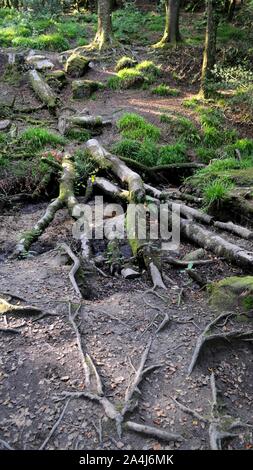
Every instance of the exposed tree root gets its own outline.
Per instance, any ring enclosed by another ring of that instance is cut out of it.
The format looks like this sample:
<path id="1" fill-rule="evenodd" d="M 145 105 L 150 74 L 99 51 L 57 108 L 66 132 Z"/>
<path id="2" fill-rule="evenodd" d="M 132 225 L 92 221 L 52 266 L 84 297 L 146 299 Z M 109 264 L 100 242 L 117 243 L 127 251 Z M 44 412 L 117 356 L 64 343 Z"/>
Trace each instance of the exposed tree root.
<path id="1" fill-rule="evenodd" d="M 20 330 L 12 328 L 0 328 L 0 333 L 15 334 L 21 334 Z"/>
<path id="2" fill-rule="evenodd" d="M 89 377 L 95 376 L 95 392 L 91 391 L 91 385 L 90 380 L 86 391 L 76 392 L 62 392 L 62 399 L 71 399 L 84 398 L 96 402 L 102 406 L 106 416 L 115 422 L 118 435 L 121 439 L 122 433 L 122 427 L 124 420 L 126 414 L 134 411 L 134 410 L 138 405 L 138 397 L 141 393 L 139 386 L 147 374 L 156 368 L 162 366 L 158 364 L 145 367 L 152 343 L 150 340 L 142 355 L 139 366 L 135 373 L 134 379 L 129 384 L 126 391 L 124 403 L 121 411 L 117 411 L 115 405 L 105 397 L 103 390 L 102 382 L 95 366 L 90 356 L 86 354 L 86 363 L 89 369 Z M 126 429 L 127 429 L 153 436 L 167 441 L 174 440 L 183 440 L 180 435 L 171 433 L 149 426 L 140 425 L 131 421 L 126 421 L 125 424 Z M 81 348 L 81 357 L 84 357 Z"/>
<path id="3" fill-rule="evenodd" d="M 131 421 L 127 421 L 124 425 L 128 430 L 143 434 L 157 438 L 168 442 L 171 441 L 182 441 L 183 439 L 181 435 L 175 433 L 171 433 L 164 430 L 159 429 L 155 427 L 146 425 L 139 424 Z"/>
<path id="4" fill-rule="evenodd" d="M 36 315 L 41 313 L 41 309 L 31 306 L 27 306 L 15 305 L 11 304 L 4 300 L 5 299 L 0 298 L 0 315 L 2 314 L 6 315 L 7 314 L 15 314 L 32 315 Z"/>
<path id="5" fill-rule="evenodd" d="M 223 411 L 219 405 L 217 398 L 217 390 L 216 386 L 214 373 L 212 372 L 210 379 L 212 398 L 211 408 L 210 415 L 204 416 L 192 409 L 182 404 L 172 397 L 172 399 L 177 406 L 183 411 L 188 414 L 189 414 L 198 420 L 203 422 L 209 424 L 209 441 L 211 450 L 222 450 L 222 441 L 227 438 L 233 438 L 239 435 L 232 433 L 233 429 L 246 427 L 253 428 L 253 426 L 249 424 L 241 422 L 241 420 L 233 417 L 229 415 L 224 415 Z"/>
<path id="6" fill-rule="evenodd" d="M 80 262 L 79 258 L 75 255 L 69 246 L 65 243 L 61 244 L 61 246 L 73 261 L 73 266 L 70 271 L 69 276 L 70 280 L 75 291 L 80 298 L 82 298 L 82 295 L 76 281 L 75 276 L 80 268 L 81 265 Z"/>
<path id="7" fill-rule="evenodd" d="M 134 172 L 130 169 L 117 157 L 111 154 L 102 147 L 97 140 L 91 138 L 86 144 L 86 146 L 89 151 L 94 159 L 103 167 L 109 164 L 111 170 L 119 179 L 123 184 L 127 184 L 130 196 L 130 201 L 135 202 L 145 202 L 145 191 L 142 179 L 138 174 Z"/>
<path id="8" fill-rule="evenodd" d="M 162 258 L 164 262 L 170 264 L 179 268 L 187 268 L 189 265 L 190 264 L 193 266 L 199 266 L 197 265 L 203 266 L 213 264 L 219 261 L 220 260 L 219 258 L 203 260 L 199 260 L 187 261 L 177 259 L 170 256 L 166 256 Z"/>
<path id="9" fill-rule="evenodd" d="M 0 444 L 5 448 L 8 450 L 16 450 L 7 443 L 9 442 L 4 441 L 6 440 L 0 439 Z"/>
<path id="10" fill-rule="evenodd" d="M 198 338 L 196 344 L 188 371 L 188 375 L 191 374 L 198 360 L 201 351 L 205 343 L 212 341 L 221 339 L 228 340 L 233 340 L 237 339 L 241 340 L 248 341 L 252 340 L 253 336 L 253 330 L 246 331 L 240 330 L 234 330 L 217 333 L 211 333 L 210 331 L 213 327 L 218 326 L 219 321 L 225 318 L 235 316 L 237 313 L 223 313 L 213 320 L 206 326 L 204 330 Z"/>
<path id="11" fill-rule="evenodd" d="M 83 367 L 85 380 L 86 387 L 90 387 L 90 370 L 87 364 L 86 356 L 83 350 L 82 345 L 81 337 L 78 328 L 76 324 L 75 319 L 80 310 L 81 306 L 81 304 L 80 303 L 74 312 L 72 312 L 72 305 L 70 301 L 69 303 L 69 313 L 68 317 L 69 321 L 72 326 L 76 336 L 76 340 L 81 359 L 82 367 Z"/>
<path id="12" fill-rule="evenodd" d="M 66 402 L 60 415 L 53 427 L 44 441 L 39 448 L 39 450 L 44 450 L 46 446 L 57 429 L 61 423 L 67 410 L 68 406 L 70 402 L 70 400 L 69 398 Z"/>

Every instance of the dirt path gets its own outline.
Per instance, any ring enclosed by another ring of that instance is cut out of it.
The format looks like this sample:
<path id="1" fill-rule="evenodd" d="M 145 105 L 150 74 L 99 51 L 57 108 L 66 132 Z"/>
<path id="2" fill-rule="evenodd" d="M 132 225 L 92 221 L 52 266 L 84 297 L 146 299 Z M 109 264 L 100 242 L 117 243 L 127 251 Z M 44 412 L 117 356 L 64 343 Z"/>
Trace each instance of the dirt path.
<path id="1" fill-rule="evenodd" d="M 71 401 L 63 420 L 47 447 L 62 449 L 113 449 L 117 448 L 132 449 L 208 449 L 208 435 L 206 427 L 202 423 L 178 410 L 171 397 L 179 398 L 183 403 L 204 413 L 208 411 L 210 396 L 209 378 L 211 369 L 215 371 L 218 385 L 228 412 L 249 422 L 252 418 L 252 375 L 253 369 L 252 350 L 246 345 L 219 345 L 205 350 L 192 376 L 186 377 L 192 351 L 199 333 L 215 314 L 208 306 L 206 295 L 194 285 L 187 287 L 179 307 L 178 300 L 180 290 L 188 281 L 186 273 L 168 269 L 166 273 L 174 282 L 164 294 L 165 302 L 151 294 L 142 295 L 150 286 L 148 279 L 129 281 L 98 277 L 96 284 L 96 299 L 83 302 L 78 318 L 84 348 L 94 360 L 102 379 L 107 397 L 120 406 L 133 371 L 131 364 L 138 365 L 143 350 L 152 336 L 153 341 L 148 364 L 161 363 L 162 367 L 148 376 L 141 387 L 142 394 L 139 407 L 131 417 L 134 421 L 159 427 L 183 434 L 183 443 L 165 444 L 154 438 L 145 438 L 126 431 L 119 440 L 114 426 L 97 405 L 81 399 Z M 0 384 L 1 416 L 1 437 L 9 442 L 16 449 L 36 449 L 42 444 L 63 408 L 63 403 L 54 401 L 61 391 L 82 390 L 84 386 L 84 376 L 73 330 L 68 320 L 68 301 L 78 302 L 68 280 L 69 265 L 60 265 L 56 250 L 48 250 L 48 237 L 55 244 L 68 239 L 69 217 L 62 211 L 36 247 L 45 253 L 20 261 L 5 260 L 1 265 L 1 291 L 9 292 L 27 300 L 32 304 L 52 313 L 58 313 L 58 317 L 46 317 L 37 322 L 12 315 L 7 318 L 10 327 L 22 326 L 21 335 L 1 335 L 1 379 Z M 43 209 L 40 205 L 33 213 L 20 212 L 13 227 L 13 216 L 4 216 L 6 223 L 1 225 L 1 239 L 6 237 L 6 227 L 10 227 L 8 239 L 10 243 L 18 228 L 37 219 Z M 244 448 L 251 443 L 248 432 L 233 440 L 229 448 Z M 224 265 L 218 262 L 215 271 L 210 268 L 208 274 L 211 278 L 224 276 Z M 163 332 L 155 334 L 165 312 L 172 318 Z M 94 425 L 98 426 L 101 417 L 103 438 L 100 444 Z M 161 309 L 160 316 L 151 324 L 157 312 L 154 306 Z M 182 252 L 190 251 L 190 246 L 181 245 Z M 230 275 L 239 271 L 230 267 Z"/>

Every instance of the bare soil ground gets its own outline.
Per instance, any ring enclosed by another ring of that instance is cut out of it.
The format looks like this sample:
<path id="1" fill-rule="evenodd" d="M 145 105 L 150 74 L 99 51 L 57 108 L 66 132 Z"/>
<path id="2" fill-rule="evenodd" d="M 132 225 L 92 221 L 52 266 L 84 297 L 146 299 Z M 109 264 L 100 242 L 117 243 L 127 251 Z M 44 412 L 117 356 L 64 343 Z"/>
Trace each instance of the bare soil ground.
<path id="1" fill-rule="evenodd" d="M 171 398 L 177 398 L 186 405 L 205 415 L 210 412 L 210 372 L 215 371 L 217 387 L 221 394 L 225 412 L 246 422 L 253 422 L 252 394 L 253 390 L 252 380 L 253 366 L 252 346 L 242 342 L 217 344 L 205 348 L 191 376 L 187 378 L 187 370 L 198 335 L 217 313 L 208 304 L 208 294 L 193 283 L 189 284 L 187 272 L 173 269 L 168 266 L 165 270 L 167 289 L 160 298 L 147 291 L 151 286 L 146 273 L 138 280 L 123 280 L 118 278 L 97 276 L 92 299 L 82 301 L 78 319 L 84 350 L 92 357 L 103 382 L 106 396 L 120 409 L 126 389 L 149 339 L 153 339 L 148 364 L 160 363 L 161 367 L 146 377 L 141 386 L 141 395 L 138 407 L 130 417 L 132 421 L 179 433 L 183 436 L 183 442 L 167 443 L 126 431 L 119 439 L 114 423 L 107 419 L 101 407 L 84 399 L 71 400 L 61 423 L 47 445 L 47 449 L 209 449 L 208 425 L 180 411 Z M 45 210 L 47 203 L 41 202 L 34 205 L 22 205 L 0 215 L 0 293 L 15 295 L 46 312 L 57 314 L 35 321 L 30 317 L 8 315 L 8 326 L 14 328 L 21 327 L 19 336 L 0 333 L 0 437 L 16 449 L 38 449 L 56 422 L 65 403 L 56 400 L 62 391 L 82 391 L 86 386 L 75 334 L 68 320 L 68 303 L 79 304 L 68 277 L 70 267 L 59 258 L 57 247 L 63 240 L 71 245 L 72 222 L 66 210 L 60 210 L 54 221 L 33 248 L 33 255 L 23 260 L 11 260 L 9 256 L 21 231 L 32 227 Z M 121 92 L 106 91 L 97 94 L 94 100 L 75 102 L 74 107 L 79 110 L 86 108 L 93 114 L 112 116 L 114 123 L 111 130 L 106 130 L 99 140 L 107 147 L 115 138 L 115 122 L 121 113 L 131 111 L 142 114 L 158 126 L 160 113 L 167 111 L 190 115 L 191 111 L 182 107 L 182 99 L 191 94 L 182 88 L 182 95 L 171 98 L 155 98 L 148 92 L 136 90 Z M 212 265 L 198 270 L 210 280 L 219 279 L 225 276 L 241 274 L 240 270 L 218 260 Z M 224 442 L 224 448 L 245 449 L 253 447 L 252 431 L 244 428 L 235 439 Z M 37 104 L 25 83 L 17 95 L 21 102 Z M 106 70 L 92 70 L 87 78 L 104 80 L 111 71 L 110 67 Z M 171 319 L 162 332 L 155 333 L 166 312 Z M 69 86 L 61 96 L 64 102 L 73 106 Z M 182 241 L 180 248 L 180 256 L 190 251 L 194 247 Z M 50 119 L 52 128 L 56 128 L 56 120 L 44 112 L 35 116 Z M 250 250 L 249 242 L 240 241 L 241 245 Z M 164 143 L 171 138 L 163 130 Z M 101 423 L 102 429 L 100 440 L 97 431 Z M 5 327 L 5 319 L 1 318 L 0 327 Z M 21 129 L 24 124 L 22 120 L 16 124 Z"/>

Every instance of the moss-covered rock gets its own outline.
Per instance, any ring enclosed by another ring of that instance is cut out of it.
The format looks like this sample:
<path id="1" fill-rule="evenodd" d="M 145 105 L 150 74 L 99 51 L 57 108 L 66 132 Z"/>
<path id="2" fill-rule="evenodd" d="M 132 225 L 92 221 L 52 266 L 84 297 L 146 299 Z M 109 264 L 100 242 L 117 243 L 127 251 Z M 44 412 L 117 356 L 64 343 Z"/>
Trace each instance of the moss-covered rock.
<path id="1" fill-rule="evenodd" d="M 131 58 L 126 56 L 125 56 L 118 60 L 118 61 L 115 67 L 115 71 L 117 72 L 125 68 L 129 68 L 134 67 L 138 64 L 137 60 Z"/>
<path id="2" fill-rule="evenodd" d="M 47 82 L 53 89 L 58 90 L 62 89 L 67 83 L 66 75 L 64 71 L 62 70 L 55 70 L 47 74 L 46 79 Z"/>
<path id="3" fill-rule="evenodd" d="M 211 284 L 209 288 L 211 296 L 211 303 L 213 307 L 219 308 L 219 310 L 233 310 L 238 307 L 241 311 L 248 312 L 253 312 L 253 276 L 233 276 Z"/>
<path id="4" fill-rule="evenodd" d="M 72 77 L 77 78 L 81 77 L 88 71 L 89 67 L 90 60 L 87 58 L 77 54 L 72 54 L 68 59 L 66 63 L 65 68 L 66 72 Z"/>
<path id="5" fill-rule="evenodd" d="M 102 88 L 103 88 L 103 84 L 100 82 L 89 80 L 74 80 L 72 83 L 72 88 L 73 98 L 76 99 L 89 98 L 92 94 L 92 93 Z"/>

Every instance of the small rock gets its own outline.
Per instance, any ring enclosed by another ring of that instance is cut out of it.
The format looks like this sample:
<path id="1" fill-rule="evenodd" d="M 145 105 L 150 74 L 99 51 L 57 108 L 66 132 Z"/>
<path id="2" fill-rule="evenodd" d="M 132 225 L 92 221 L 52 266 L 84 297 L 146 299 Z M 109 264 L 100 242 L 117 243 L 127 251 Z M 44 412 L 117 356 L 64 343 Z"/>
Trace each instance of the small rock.
<path id="1" fill-rule="evenodd" d="M 6 131 L 10 128 L 11 124 L 11 121 L 9 120 L 1 120 L 0 123 L 0 131 Z"/>
<path id="2" fill-rule="evenodd" d="M 123 268 L 121 271 L 121 275 L 126 279 L 134 279 L 138 277 L 140 277 L 140 273 L 139 272 L 134 270 L 131 268 Z"/>
<path id="3" fill-rule="evenodd" d="M 59 379 L 64 382 L 65 382 L 69 380 L 69 376 L 64 376 Z"/>
<path id="4" fill-rule="evenodd" d="M 26 61 L 29 65 L 33 65 L 35 69 L 40 70 L 46 70 L 54 68 L 54 65 L 49 59 L 42 55 L 29 55 L 26 59 Z"/>

